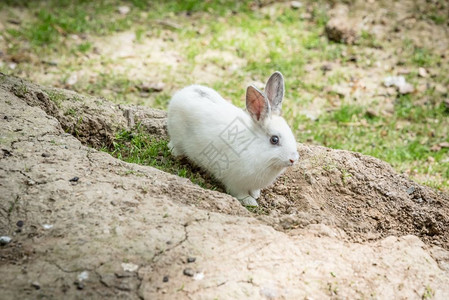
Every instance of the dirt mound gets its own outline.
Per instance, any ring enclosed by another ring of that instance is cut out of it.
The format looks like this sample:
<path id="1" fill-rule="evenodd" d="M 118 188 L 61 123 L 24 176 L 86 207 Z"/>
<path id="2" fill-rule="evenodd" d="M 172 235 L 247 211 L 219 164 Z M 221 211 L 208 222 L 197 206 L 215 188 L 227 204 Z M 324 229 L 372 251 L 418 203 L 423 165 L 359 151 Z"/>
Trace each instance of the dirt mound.
<path id="1" fill-rule="evenodd" d="M 271 188 L 264 191 L 260 210 L 250 213 L 229 195 L 200 188 L 189 181 L 149 167 L 125 163 L 80 143 L 102 144 L 120 128 L 131 128 L 132 120 L 140 118 L 154 134 L 164 134 L 164 113 L 148 109 L 116 107 L 104 100 L 84 97 L 68 91 L 47 89 L 0 74 L 0 145 L 0 235 L 12 238 L 0 247 L 1 296 L 6 299 L 31 298 L 209 299 L 217 297 L 227 299 L 298 299 L 307 297 L 330 298 L 426 298 L 447 299 L 449 295 L 449 254 L 447 250 L 448 198 L 395 173 L 387 163 L 357 153 L 300 145 L 301 163 L 287 173 Z M 69 130 L 83 123 L 83 133 Z"/>
<path id="2" fill-rule="evenodd" d="M 449 249 L 449 196 L 428 187 L 418 185 L 404 176 L 398 174 L 386 163 L 374 158 L 357 153 L 314 146 L 300 145 L 299 150 L 301 156 L 300 165 L 289 170 L 276 184 L 273 188 L 265 191 L 262 206 L 269 215 L 261 219 L 276 223 L 276 227 L 286 230 L 307 225 L 311 223 L 322 223 L 342 228 L 353 241 L 376 240 L 390 235 L 401 236 L 409 234 L 417 235 L 425 242 Z"/>

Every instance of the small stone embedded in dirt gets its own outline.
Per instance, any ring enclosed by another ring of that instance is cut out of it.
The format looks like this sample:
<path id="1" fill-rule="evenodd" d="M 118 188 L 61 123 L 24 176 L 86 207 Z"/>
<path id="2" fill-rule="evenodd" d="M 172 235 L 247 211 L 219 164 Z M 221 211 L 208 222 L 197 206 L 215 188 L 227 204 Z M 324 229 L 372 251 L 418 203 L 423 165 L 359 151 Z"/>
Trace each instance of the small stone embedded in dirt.
<path id="1" fill-rule="evenodd" d="M 280 184 L 276 186 L 275 186 L 273 190 L 278 194 L 282 195 L 286 195 L 288 194 L 288 190 L 287 186 L 283 185 L 284 184 Z"/>
<path id="2" fill-rule="evenodd" d="M 43 226 L 42 224 L 43 228 L 47 230 L 53 228 L 54 225 L 52 224 L 43 224 Z"/>
<path id="3" fill-rule="evenodd" d="M 46 153 L 42 153 L 42 155 L 41 156 L 45 158 L 50 157 L 50 154 Z"/>
<path id="4" fill-rule="evenodd" d="M 185 270 L 184 268 L 183 274 L 190 277 L 193 277 L 195 274 L 194 270 L 190 268 L 186 268 Z"/>
<path id="5" fill-rule="evenodd" d="M 384 79 L 384 84 L 386 87 L 395 86 L 398 90 L 400 94 L 405 94 L 412 93 L 414 90 L 414 86 L 407 82 L 403 76 L 389 76 Z"/>
<path id="6" fill-rule="evenodd" d="M 18 221 L 17 221 L 16 225 L 19 227 L 23 227 L 24 223 L 24 221 L 20 220 Z"/>
<path id="7" fill-rule="evenodd" d="M 441 148 L 449 148 L 449 142 L 442 142 L 438 144 Z"/>
<path id="8" fill-rule="evenodd" d="M 88 271 L 84 271 L 80 273 L 80 275 L 79 273 L 77 277 L 80 282 L 88 279 L 89 277 L 89 273 Z"/>
<path id="9" fill-rule="evenodd" d="M 378 117 L 379 117 L 378 111 L 377 113 L 374 109 L 367 109 L 366 114 L 367 116 L 371 118 Z"/>
<path id="10" fill-rule="evenodd" d="M 418 70 L 418 74 L 419 76 L 424 78 L 428 77 L 428 74 L 426 69 L 422 67 L 421 66 Z"/>
<path id="11" fill-rule="evenodd" d="M 196 261 L 196 258 L 194 257 L 188 257 L 187 260 L 188 263 L 192 263 Z"/>
<path id="12" fill-rule="evenodd" d="M 72 178 L 68 181 L 73 182 L 78 182 L 79 181 L 79 177 L 76 176 Z"/>
<path id="13" fill-rule="evenodd" d="M 329 40 L 334 41 L 339 43 L 350 44 L 354 44 L 357 40 L 359 36 L 358 32 L 356 30 L 357 26 L 353 26 L 356 24 L 351 24 L 347 18 L 342 16 L 336 16 L 328 21 L 325 27 L 325 33 Z"/>
<path id="14" fill-rule="evenodd" d="M 130 12 L 130 8 L 127 6 L 119 6 L 117 9 L 117 10 L 121 15 L 125 15 L 129 13 Z"/>
<path id="15" fill-rule="evenodd" d="M 83 290 L 85 286 L 83 282 L 82 281 L 78 281 L 78 280 L 74 282 L 74 283 L 78 290 Z"/>
<path id="16" fill-rule="evenodd" d="M 0 245 L 2 245 L 2 246 L 7 244 L 11 242 L 12 238 L 11 240 L 11 237 L 7 236 L 1 236 L 0 239 Z"/>
<path id="17" fill-rule="evenodd" d="M 167 275 L 165 276 L 164 276 L 162 281 L 164 282 L 168 282 L 169 280 L 169 276 Z"/>
<path id="18" fill-rule="evenodd" d="M 36 281 L 35 281 L 31 283 L 31 286 L 35 288 L 37 290 L 39 290 L 41 288 L 40 284 Z"/>
<path id="19" fill-rule="evenodd" d="M 414 193 L 415 189 L 416 188 L 412 186 L 407 189 L 407 194 L 410 195 Z"/>
<path id="20" fill-rule="evenodd" d="M 302 7 L 304 5 L 299 1 L 291 1 L 290 3 L 290 7 L 294 9 L 298 9 Z"/>
<path id="21" fill-rule="evenodd" d="M 36 184 L 36 182 L 30 179 L 26 181 L 26 184 L 30 186 L 32 186 Z"/>
<path id="22" fill-rule="evenodd" d="M 124 271 L 129 272 L 133 272 L 138 271 L 136 270 L 140 267 L 138 265 L 131 263 L 122 263 L 121 265 Z"/>
<path id="23" fill-rule="evenodd" d="M 199 280 L 205 279 L 204 278 L 204 273 L 202 272 L 198 272 L 200 273 L 196 273 L 193 277 L 193 279 L 198 281 Z"/>
<path id="24" fill-rule="evenodd" d="M 66 84 L 69 86 L 71 86 L 75 85 L 78 81 L 78 75 L 76 73 L 72 73 L 66 81 Z"/>
<path id="25" fill-rule="evenodd" d="M 414 199 L 414 201 L 418 203 L 422 203 L 423 201 L 423 199 L 421 198 L 417 198 L 419 199 Z"/>
<path id="26" fill-rule="evenodd" d="M 143 92 L 160 92 L 164 89 L 165 85 L 163 82 L 155 82 L 157 83 L 151 82 L 146 82 L 148 83 L 143 83 L 140 85 L 136 87 Z"/>

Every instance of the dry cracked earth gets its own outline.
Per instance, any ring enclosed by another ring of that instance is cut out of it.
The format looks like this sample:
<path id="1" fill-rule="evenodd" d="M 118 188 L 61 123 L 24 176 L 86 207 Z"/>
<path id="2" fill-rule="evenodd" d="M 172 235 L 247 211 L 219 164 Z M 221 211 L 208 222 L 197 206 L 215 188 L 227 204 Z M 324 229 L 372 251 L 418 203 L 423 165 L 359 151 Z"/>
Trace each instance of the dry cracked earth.
<path id="1" fill-rule="evenodd" d="M 141 122 L 150 134 L 165 136 L 165 112 L 142 107 L 115 105 L 103 99 L 83 96 L 70 91 L 42 87 L 17 78 L 0 74 L 0 235 L 10 237 L 10 242 L 3 239 L 0 248 L 1 299 L 243 299 L 333 299 L 362 298 L 385 299 L 449 299 L 449 196 L 420 185 L 397 173 L 386 163 L 374 158 L 351 152 L 298 144 L 302 161 L 286 173 L 271 187 L 263 191 L 258 212 L 250 212 L 229 195 L 204 189 L 187 180 L 150 167 L 126 163 L 95 149 L 113 140 L 115 132 Z M 69 108 L 76 109 L 79 115 L 64 114 Z"/>

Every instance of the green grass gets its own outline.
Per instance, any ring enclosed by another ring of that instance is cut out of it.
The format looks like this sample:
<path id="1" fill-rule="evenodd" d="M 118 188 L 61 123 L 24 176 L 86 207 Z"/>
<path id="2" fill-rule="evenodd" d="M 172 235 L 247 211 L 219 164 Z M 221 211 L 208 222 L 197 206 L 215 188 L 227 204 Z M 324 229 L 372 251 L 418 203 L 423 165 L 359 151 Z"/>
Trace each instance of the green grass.
<path id="1" fill-rule="evenodd" d="M 214 190 L 221 189 L 220 185 L 205 173 L 186 161 L 177 159 L 172 156 L 168 147 L 168 141 L 165 139 L 156 138 L 147 134 L 143 128 L 139 125 L 132 131 L 123 130 L 118 133 L 113 144 L 110 148 L 104 147 L 102 150 L 109 153 L 115 157 L 124 161 L 144 165 L 151 166 L 166 172 L 190 179 L 194 183 L 202 187 Z"/>
<path id="2" fill-rule="evenodd" d="M 191 83 L 205 84 L 214 88 L 227 99 L 242 108 L 246 85 L 255 81 L 263 83 L 273 71 L 280 70 L 286 78 L 286 98 L 283 111 L 296 136 L 298 141 L 361 152 L 384 160 L 423 183 L 445 190 L 449 190 L 449 155 L 447 147 L 432 152 L 433 145 L 449 140 L 449 110 L 442 101 L 448 96 L 440 87 L 449 87 L 449 58 L 430 43 L 421 43 L 404 27 L 398 35 L 389 31 L 390 39 L 380 37 L 369 31 L 362 31 L 356 45 L 346 45 L 329 41 L 322 32 L 328 19 L 329 1 L 305 1 L 300 9 L 291 9 L 286 2 L 267 3 L 263 1 L 177 1 L 115 0 L 93 1 L 78 0 L 16 1 L 7 0 L 0 3 L 0 9 L 6 9 L 14 18 L 17 6 L 28 14 L 19 26 L 8 25 L 3 35 L 9 47 L 3 52 L 19 61 L 16 69 L 10 70 L 5 63 L 0 71 L 29 78 L 40 83 L 62 87 L 73 72 L 79 72 L 78 81 L 72 88 L 79 92 L 104 97 L 117 103 L 143 104 L 166 110 L 171 95 L 177 90 Z M 168 159 L 163 141 L 145 142 L 141 132 L 131 138 L 124 133 L 119 136 L 113 152 L 116 156 L 134 162 L 151 165 L 189 178 L 193 176 L 187 165 Z M 407 69 L 406 79 L 416 87 L 428 85 L 426 90 L 419 90 L 408 95 L 386 95 L 381 83 L 385 76 L 394 75 L 398 68 Z M 427 20 L 437 26 L 447 26 L 448 18 L 443 14 L 445 2 L 436 2 L 417 7 L 414 16 L 417 20 Z M 114 58 L 106 52 L 108 41 L 124 31 L 134 33 L 135 37 L 131 52 L 124 57 Z M 368 96 L 357 98 L 352 91 L 346 96 L 333 89 L 334 85 L 343 87 L 370 80 L 378 85 L 357 89 Z M 164 91 L 143 93 L 137 88 L 143 83 L 151 80 L 164 81 Z M 390 115 L 381 113 L 374 116 L 366 112 L 385 104 L 378 97 L 387 97 L 395 106 Z M 324 99 L 320 105 L 321 112 L 316 120 L 310 120 L 303 112 L 312 108 L 317 99 Z M 125 4 L 131 9 L 127 15 L 120 15 L 116 9 Z M 418 67 L 425 68 L 430 75 L 426 79 L 418 76 Z M 403 18 L 399 13 L 388 9 L 388 19 Z M 57 61 L 57 67 L 38 64 L 42 61 Z M 64 100 L 55 95 L 49 96 L 58 106 Z M 332 64 L 332 70 L 324 71 L 320 68 L 325 64 Z M 161 47 L 159 56 L 152 57 L 157 48 Z M 74 111 L 67 110 L 67 115 L 75 115 Z M 153 157 L 167 157 L 163 161 Z"/>

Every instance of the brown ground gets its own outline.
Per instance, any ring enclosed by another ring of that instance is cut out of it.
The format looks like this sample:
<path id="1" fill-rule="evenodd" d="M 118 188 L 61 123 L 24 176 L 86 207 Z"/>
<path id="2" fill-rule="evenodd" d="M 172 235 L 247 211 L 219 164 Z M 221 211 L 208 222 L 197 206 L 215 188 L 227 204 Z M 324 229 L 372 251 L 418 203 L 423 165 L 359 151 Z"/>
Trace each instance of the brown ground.
<path id="1" fill-rule="evenodd" d="M 252 213 L 241 206 L 236 199 L 221 193 L 202 189 L 186 180 L 148 167 L 124 163 L 79 142 L 97 146 L 111 141 L 117 129 L 132 126 L 133 122 L 142 121 L 150 133 L 164 136 L 164 112 L 138 107 L 116 106 L 104 100 L 82 96 L 69 91 L 46 89 L 19 79 L 0 75 L 1 138 L 0 169 L 0 235 L 10 236 L 13 240 L 0 248 L 1 287 L 4 299 L 114 298 L 135 299 L 213 299 L 259 298 L 276 299 L 325 298 L 426 298 L 446 299 L 449 295 L 449 196 L 417 184 L 398 174 L 386 163 L 360 154 L 300 144 L 301 162 L 279 179 L 274 186 L 264 191 L 260 209 Z M 56 91 L 60 95 L 58 104 L 51 100 Z M 69 108 L 76 109 L 78 115 L 65 114 Z M 78 182 L 69 180 L 79 176 Z"/>

